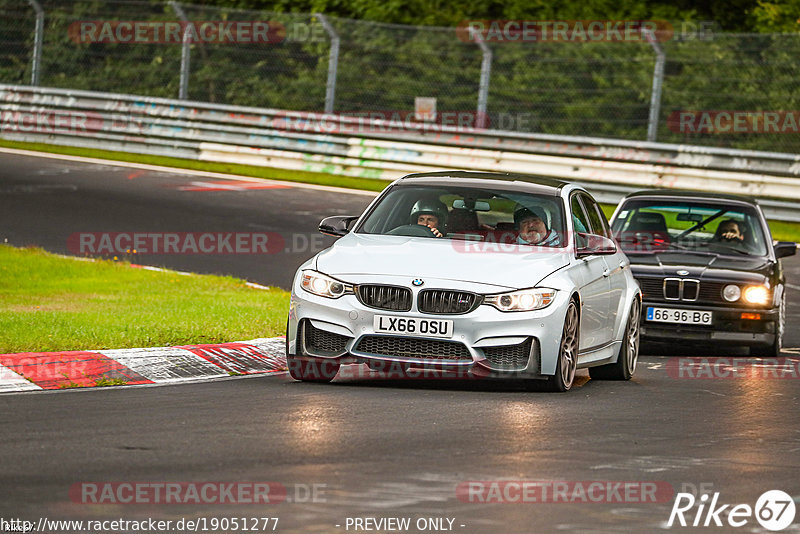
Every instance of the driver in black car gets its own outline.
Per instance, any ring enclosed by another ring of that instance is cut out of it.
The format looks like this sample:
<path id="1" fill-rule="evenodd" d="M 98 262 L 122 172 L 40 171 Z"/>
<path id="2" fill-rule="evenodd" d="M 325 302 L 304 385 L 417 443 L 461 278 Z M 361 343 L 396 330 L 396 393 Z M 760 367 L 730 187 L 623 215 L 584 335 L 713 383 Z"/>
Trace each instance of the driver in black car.
<path id="1" fill-rule="evenodd" d="M 436 237 L 443 237 L 445 233 L 444 229 L 447 219 L 448 211 L 446 205 L 437 199 L 421 199 L 413 205 L 410 215 L 410 224 L 416 224 L 428 227 Z"/>
<path id="2" fill-rule="evenodd" d="M 721 242 L 736 243 L 740 243 L 744 241 L 744 234 L 738 222 L 732 219 L 727 219 L 719 224 L 714 237 L 714 241 Z"/>

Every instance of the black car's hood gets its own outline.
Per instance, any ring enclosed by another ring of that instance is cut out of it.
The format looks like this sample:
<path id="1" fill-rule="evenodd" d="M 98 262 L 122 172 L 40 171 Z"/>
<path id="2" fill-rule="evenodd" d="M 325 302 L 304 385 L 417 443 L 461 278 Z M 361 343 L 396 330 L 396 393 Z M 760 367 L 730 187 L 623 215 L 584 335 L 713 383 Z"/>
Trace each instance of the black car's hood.
<path id="1" fill-rule="evenodd" d="M 769 258 L 748 256 L 734 257 L 725 255 L 705 254 L 698 254 L 679 252 L 663 252 L 659 253 L 627 254 L 630 260 L 633 273 L 648 276 L 670 276 L 701 279 L 738 280 L 750 280 L 761 283 L 770 276 L 774 268 L 774 264 Z M 689 271 L 680 273 L 677 271 Z"/>

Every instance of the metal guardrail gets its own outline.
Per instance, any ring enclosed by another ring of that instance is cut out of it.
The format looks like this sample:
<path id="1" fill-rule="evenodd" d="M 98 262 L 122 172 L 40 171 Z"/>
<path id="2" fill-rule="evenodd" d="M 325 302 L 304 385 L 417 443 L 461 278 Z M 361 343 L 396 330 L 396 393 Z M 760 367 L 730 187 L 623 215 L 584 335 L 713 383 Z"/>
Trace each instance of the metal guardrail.
<path id="1" fill-rule="evenodd" d="M 521 172 L 559 177 L 584 183 L 603 201 L 616 201 L 627 192 L 646 187 L 668 187 L 753 195 L 759 197 L 769 217 L 800 222 L 800 156 L 796 155 L 595 138 L 532 134 L 353 116 L 297 112 L 95 92 L 0 84 L 0 138 L 203 160 L 257 165 L 389 180 L 411 172 L 450 169 L 464 169 Z"/>

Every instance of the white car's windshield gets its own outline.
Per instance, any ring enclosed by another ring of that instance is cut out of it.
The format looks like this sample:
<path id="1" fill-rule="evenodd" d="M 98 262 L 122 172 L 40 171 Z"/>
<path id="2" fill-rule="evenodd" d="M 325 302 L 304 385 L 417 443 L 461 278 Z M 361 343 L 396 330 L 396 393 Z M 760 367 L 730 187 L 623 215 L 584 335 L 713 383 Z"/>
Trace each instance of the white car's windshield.
<path id="1" fill-rule="evenodd" d="M 562 201 L 559 197 L 511 191 L 460 187 L 416 186 L 399 185 L 391 189 L 374 208 L 356 231 L 360 233 L 485 241 L 552 247 L 565 247 L 564 221 Z"/>
<path id="2" fill-rule="evenodd" d="M 740 204 L 730 205 L 715 203 L 641 199 L 626 202 L 616 216 L 612 227 L 615 237 L 626 253 L 654 251 L 687 251 L 734 255 L 753 255 L 762 256 L 767 254 L 766 240 L 758 214 L 754 208 Z"/>

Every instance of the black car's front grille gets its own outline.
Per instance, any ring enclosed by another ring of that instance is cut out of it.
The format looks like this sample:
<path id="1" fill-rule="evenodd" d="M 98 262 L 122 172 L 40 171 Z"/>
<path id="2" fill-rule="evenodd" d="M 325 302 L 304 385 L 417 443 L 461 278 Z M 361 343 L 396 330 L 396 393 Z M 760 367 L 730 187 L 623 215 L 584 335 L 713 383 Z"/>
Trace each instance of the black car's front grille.
<path id="1" fill-rule="evenodd" d="M 373 308 L 392 311 L 407 311 L 411 310 L 412 300 L 412 294 L 410 289 L 396 286 L 378 285 L 357 285 L 357 296 L 360 302 L 366 306 Z"/>
<path id="2" fill-rule="evenodd" d="M 429 289 L 424 290 L 419 293 L 417 305 L 420 312 L 434 314 L 462 314 L 470 312 L 479 304 L 482 297 L 473 293 L 451 290 Z"/>
<path id="3" fill-rule="evenodd" d="M 301 334 L 306 351 L 313 355 L 340 355 L 344 353 L 346 345 L 350 338 L 346 336 L 325 331 L 314 327 L 308 320 L 304 320 L 301 324 L 302 333 Z"/>
<path id="4" fill-rule="evenodd" d="M 682 300 L 687 301 L 696 301 L 698 297 L 699 291 L 699 281 L 695 280 L 683 280 L 683 285 Z"/>
<path id="5" fill-rule="evenodd" d="M 726 301 L 722 295 L 723 288 L 733 282 L 724 282 L 687 279 L 683 279 L 683 290 L 681 295 L 679 278 L 662 278 L 636 278 L 640 285 L 644 301 L 669 302 L 689 302 L 704 305 L 751 306 L 742 299 L 734 302 Z M 743 290 L 746 284 L 739 283 L 738 286 Z"/>
<path id="6" fill-rule="evenodd" d="M 662 295 L 664 299 L 669 300 L 680 300 L 681 296 L 680 289 L 680 279 L 664 279 L 662 287 Z"/>
<path id="7" fill-rule="evenodd" d="M 718 282 L 702 282 L 699 294 L 698 301 L 714 303 L 727 303 L 722 296 L 722 291 L 726 283 Z"/>
<path id="8" fill-rule="evenodd" d="M 659 278 L 637 278 L 642 291 L 644 300 L 663 300 L 663 279 Z"/>
<path id="9" fill-rule="evenodd" d="M 422 339 L 399 337 L 377 336 L 365 336 L 359 342 L 355 351 L 381 356 L 405 358 L 440 360 L 473 360 L 467 348 L 462 343 L 428 339 Z"/>
<path id="10" fill-rule="evenodd" d="M 483 350 L 487 360 L 492 364 L 502 366 L 518 368 L 523 368 L 527 365 L 530 355 L 532 342 L 530 338 L 522 343 L 515 345 L 484 347 Z"/>

